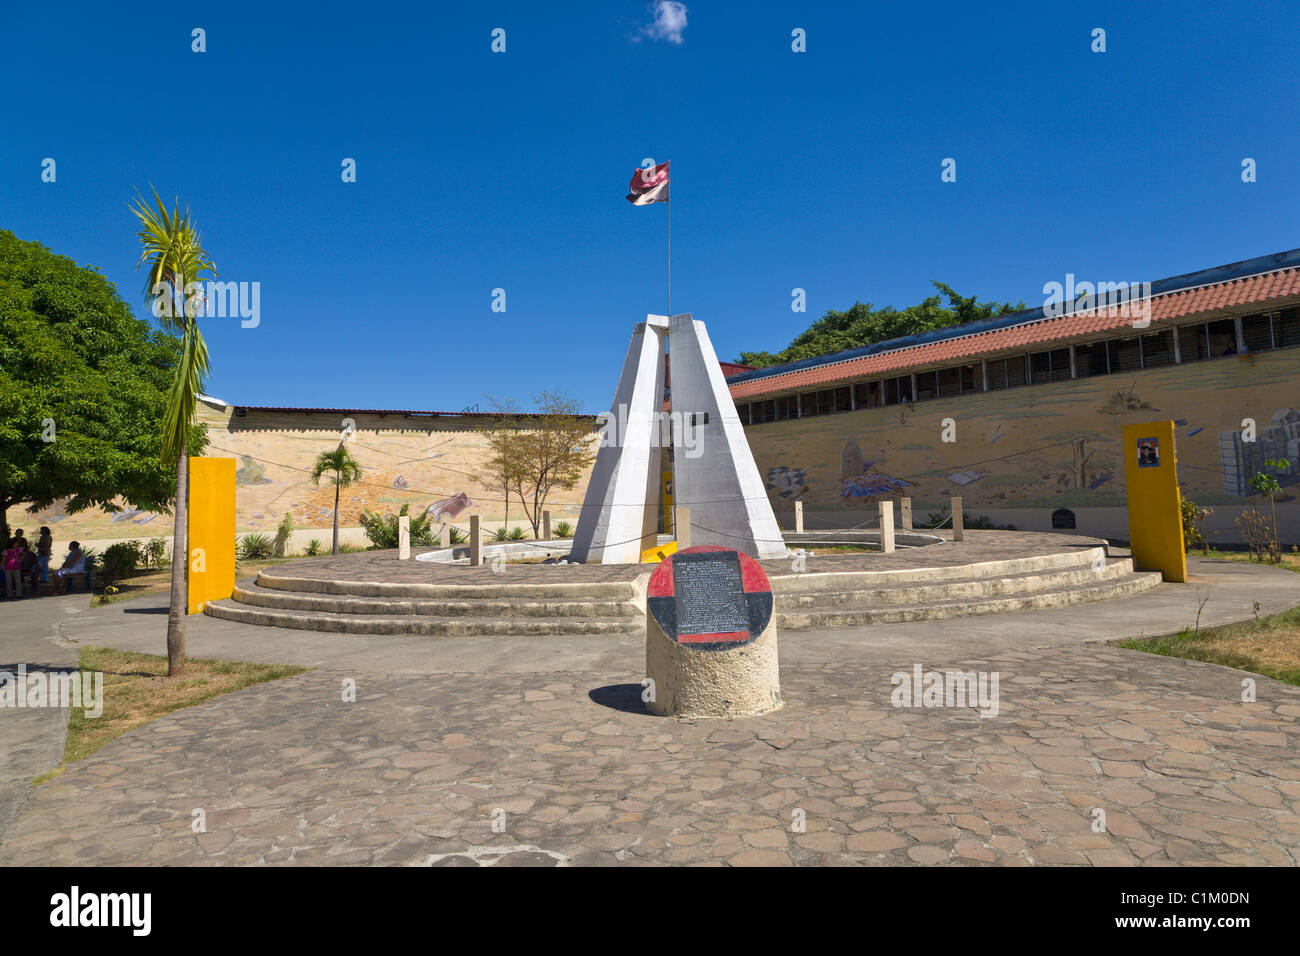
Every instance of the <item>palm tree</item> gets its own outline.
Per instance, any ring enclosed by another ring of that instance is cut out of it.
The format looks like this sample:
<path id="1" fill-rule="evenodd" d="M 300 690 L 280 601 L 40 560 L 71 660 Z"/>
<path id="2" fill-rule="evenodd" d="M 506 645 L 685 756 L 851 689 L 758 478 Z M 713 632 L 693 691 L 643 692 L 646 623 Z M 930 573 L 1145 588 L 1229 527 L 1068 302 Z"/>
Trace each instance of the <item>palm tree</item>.
<path id="1" fill-rule="evenodd" d="M 218 275 L 202 244 L 188 209 L 181 213 L 177 199 L 170 214 L 154 189 L 155 208 L 150 208 L 137 190 L 137 205 L 129 207 L 139 220 L 142 251 L 137 267 L 148 262 L 144 297 L 167 332 L 181 335 L 181 345 L 163 424 L 161 456 L 164 463 L 177 462 L 177 479 L 170 600 L 167 635 L 168 676 L 180 675 L 184 666 L 185 618 L 188 609 L 187 574 L 188 569 L 187 516 L 189 442 L 198 399 L 209 367 L 207 350 L 196 319 L 202 308 L 202 295 L 187 295 L 187 283 L 199 283 L 204 275 Z"/>
<path id="2" fill-rule="evenodd" d="M 321 477 L 327 472 L 333 472 L 336 493 L 333 517 L 333 555 L 339 555 L 339 505 L 341 489 L 348 486 L 361 479 L 363 474 L 358 462 L 353 458 L 343 442 L 335 451 L 318 454 L 312 473 L 312 481 L 319 487 Z"/>

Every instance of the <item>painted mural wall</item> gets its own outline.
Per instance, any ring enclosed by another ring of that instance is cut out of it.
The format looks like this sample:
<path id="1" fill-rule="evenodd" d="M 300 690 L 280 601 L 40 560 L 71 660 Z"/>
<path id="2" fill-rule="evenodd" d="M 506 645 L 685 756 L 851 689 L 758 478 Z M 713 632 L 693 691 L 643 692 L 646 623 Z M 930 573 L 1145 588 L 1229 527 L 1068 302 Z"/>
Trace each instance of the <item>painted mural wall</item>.
<path id="1" fill-rule="evenodd" d="M 839 512 L 846 527 L 874 515 L 878 498 L 912 497 L 919 521 L 925 508 L 947 510 L 949 497 L 960 494 L 966 510 L 1113 508 L 1127 505 L 1121 439 L 1123 425 L 1145 421 L 1174 420 L 1180 485 L 1199 505 L 1245 505 L 1249 473 L 1267 458 L 1290 458 L 1279 502 L 1294 502 L 1300 493 L 1300 350 L 1287 350 L 925 401 L 913 407 L 891 406 L 749 426 L 746 433 L 779 515 L 801 499 L 806 511 Z M 1244 442 L 1242 420 L 1255 419 L 1258 442 Z"/>
<path id="2" fill-rule="evenodd" d="M 341 491 L 340 528 L 358 527 L 362 510 L 396 514 L 405 502 L 413 515 L 428 510 L 465 528 L 471 511 L 483 516 L 488 527 L 505 519 L 501 490 L 485 488 L 472 477 L 487 456 L 487 439 L 471 420 L 351 414 L 356 430 L 347 444 L 364 471 L 362 482 Z M 333 522 L 334 491 L 327 475 L 317 488 L 309 476 L 317 454 L 337 447 L 343 430 L 341 415 L 248 411 L 244 417 L 235 416 L 231 407 L 200 403 L 200 420 L 208 426 L 207 456 L 236 458 L 236 531 L 273 533 L 283 514 L 290 513 L 296 529 L 329 531 Z M 113 515 L 96 509 L 69 515 L 60 501 L 32 516 L 21 506 L 10 509 L 11 523 L 26 530 L 49 524 L 57 542 L 163 537 L 172 535 L 171 516 L 128 508 Z M 586 487 L 586 475 L 573 491 L 554 491 L 547 502 L 555 520 L 575 522 Z M 512 500 L 508 523 L 529 528 L 520 503 Z"/>

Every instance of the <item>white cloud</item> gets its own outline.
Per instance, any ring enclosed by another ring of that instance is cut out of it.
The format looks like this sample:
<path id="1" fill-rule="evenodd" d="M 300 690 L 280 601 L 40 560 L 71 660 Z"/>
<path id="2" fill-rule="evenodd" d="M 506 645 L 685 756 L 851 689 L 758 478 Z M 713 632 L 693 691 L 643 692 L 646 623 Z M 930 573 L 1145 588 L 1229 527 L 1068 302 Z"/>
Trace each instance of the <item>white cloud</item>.
<path id="1" fill-rule="evenodd" d="M 655 0 L 653 5 L 654 13 L 654 23 L 643 28 L 641 33 L 653 39 L 661 39 L 677 45 L 683 44 L 683 32 L 687 25 L 687 6 L 676 0 Z"/>

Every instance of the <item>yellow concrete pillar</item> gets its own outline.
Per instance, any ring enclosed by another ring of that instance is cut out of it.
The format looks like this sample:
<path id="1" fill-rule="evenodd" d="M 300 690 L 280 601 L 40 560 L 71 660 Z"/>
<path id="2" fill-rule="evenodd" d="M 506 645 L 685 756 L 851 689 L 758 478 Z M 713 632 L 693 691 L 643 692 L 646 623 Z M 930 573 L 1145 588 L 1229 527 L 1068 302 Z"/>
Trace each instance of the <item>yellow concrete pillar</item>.
<path id="1" fill-rule="evenodd" d="M 1123 430 L 1123 437 L 1130 546 L 1134 563 L 1139 569 L 1160 571 L 1167 582 L 1186 582 L 1186 558 L 1182 531 L 1181 502 L 1177 480 L 1175 446 L 1175 427 L 1172 421 L 1126 425 Z"/>
<path id="2" fill-rule="evenodd" d="M 235 553 L 236 531 L 235 502 L 235 458 L 196 457 L 189 460 L 189 486 L 187 520 L 188 555 L 173 554 L 173 560 L 189 560 L 187 609 L 189 614 L 201 613 L 206 602 L 231 597 L 235 581 Z"/>

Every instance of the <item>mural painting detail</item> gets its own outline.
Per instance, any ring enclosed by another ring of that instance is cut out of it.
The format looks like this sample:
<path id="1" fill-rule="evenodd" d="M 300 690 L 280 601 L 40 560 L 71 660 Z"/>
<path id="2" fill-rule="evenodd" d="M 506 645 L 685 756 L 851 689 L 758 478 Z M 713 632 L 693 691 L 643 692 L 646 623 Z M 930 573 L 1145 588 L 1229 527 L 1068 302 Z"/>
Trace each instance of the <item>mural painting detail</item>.
<path id="1" fill-rule="evenodd" d="M 441 499 L 430 505 L 426 512 L 432 518 L 435 523 L 440 523 L 453 520 L 472 504 L 471 500 L 466 493 L 462 492 L 456 495 Z"/>
<path id="2" fill-rule="evenodd" d="M 783 465 L 770 468 L 767 474 L 767 487 L 775 492 L 777 497 L 789 501 L 798 500 L 807 493 L 809 489 L 806 480 L 806 474 L 804 470 L 799 468 L 792 468 Z"/>
<path id="3" fill-rule="evenodd" d="M 880 497 L 910 496 L 915 509 L 941 507 L 952 494 L 962 494 L 969 509 L 1044 509 L 1048 518 L 1054 510 L 1125 508 L 1123 425 L 1166 418 L 1174 422 L 1182 493 L 1200 505 L 1243 506 L 1249 504 L 1251 476 L 1267 468 L 1292 495 L 1300 484 L 1300 406 L 1278 408 L 1278 396 L 1294 394 L 1300 377 L 1300 350 L 1290 349 L 1256 355 L 1253 364 L 1214 360 L 1133 370 L 1121 382 L 1109 375 L 1052 382 L 919 402 L 900 424 L 897 407 L 860 408 L 851 413 L 764 422 L 745 429 L 757 462 L 766 469 L 780 462 L 797 461 L 807 476 L 808 491 L 800 494 L 806 510 L 829 512 L 858 509 Z M 942 420 L 952 417 L 962 422 L 961 442 L 940 441 Z M 1147 454 L 1162 464 L 1174 452 L 1161 441 Z M 1259 421 L 1258 435 L 1243 432 L 1243 418 Z M 784 489 L 775 482 L 776 469 L 768 473 L 773 495 Z M 1268 468 L 1267 460 L 1288 461 L 1284 468 Z"/>

